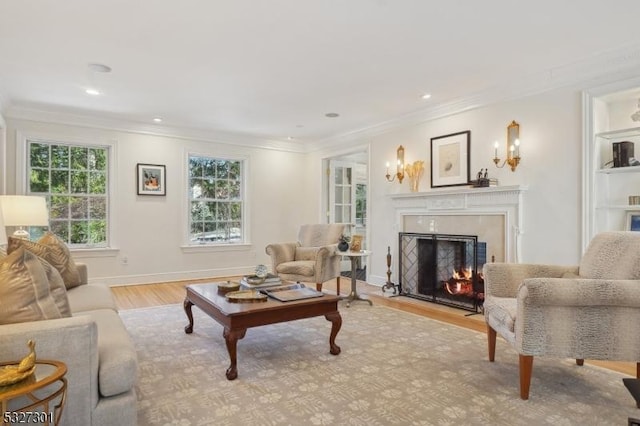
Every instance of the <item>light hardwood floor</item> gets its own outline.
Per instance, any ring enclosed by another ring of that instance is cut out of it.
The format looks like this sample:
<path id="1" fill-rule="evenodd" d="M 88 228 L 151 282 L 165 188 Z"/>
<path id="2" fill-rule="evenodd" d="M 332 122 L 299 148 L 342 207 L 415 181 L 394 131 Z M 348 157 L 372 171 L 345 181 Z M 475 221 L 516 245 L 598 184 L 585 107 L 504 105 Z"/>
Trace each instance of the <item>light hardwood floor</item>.
<path id="1" fill-rule="evenodd" d="M 386 306 L 481 332 L 486 332 L 486 326 L 482 314 L 472 314 L 466 311 L 406 297 L 390 297 L 393 293 L 388 289 L 384 294 L 379 287 L 368 284 L 362 281 L 357 281 L 357 288 L 358 293 L 372 300 L 374 304 Z M 185 287 L 190 284 L 231 280 L 238 280 L 240 277 L 218 277 L 206 279 L 149 284 L 111 287 L 118 309 L 122 310 L 157 306 L 171 304 L 182 303 L 185 296 Z M 636 364 L 623 362 L 584 361 L 588 363 L 613 370 L 635 377 L 636 373 Z M 341 295 L 349 295 L 350 287 L 350 278 L 342 278 L 340 282 Z M 335 293 L 337 283 L 333 280 L 325 283 L 322 289 Z"/>

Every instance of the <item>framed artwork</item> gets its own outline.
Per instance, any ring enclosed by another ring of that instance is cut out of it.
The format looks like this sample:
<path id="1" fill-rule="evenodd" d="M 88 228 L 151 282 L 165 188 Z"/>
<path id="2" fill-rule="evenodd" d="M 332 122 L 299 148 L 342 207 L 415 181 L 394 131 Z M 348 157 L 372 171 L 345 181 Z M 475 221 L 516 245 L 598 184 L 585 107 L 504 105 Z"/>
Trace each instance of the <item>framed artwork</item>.
<path id="1" fill-rule="evenodd" d="M 631 231 L 640 231 L 640 211 L 629 211 L 627 212 L 626 223 L 626 229 L 624 230 Z"/>
<path id="2" fill-rule="evenodd" d="M 431 156 L 431 188 L 453 186 L 468 185 L 470 180 L 470 130 L 460 132 L 442 136 L 431 138 L 430 152 Z"/>
<path id="3" fill-rule="evenodd" d="M 137 166 L 137 195 L 145 195 L 166 196 L 166 169 L 165 165 L 145 164 L 138 163 Z"/>

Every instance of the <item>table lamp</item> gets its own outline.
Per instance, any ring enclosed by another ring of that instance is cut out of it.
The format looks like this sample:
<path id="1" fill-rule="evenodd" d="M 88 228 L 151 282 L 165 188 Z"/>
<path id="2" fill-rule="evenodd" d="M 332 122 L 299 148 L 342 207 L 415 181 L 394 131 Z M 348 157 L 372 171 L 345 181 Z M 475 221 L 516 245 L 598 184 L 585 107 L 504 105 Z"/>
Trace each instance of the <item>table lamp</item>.
<path id="1" fill-rule="evenodd" d="M 0 208 L 4 221 L 4 226 L 18 227 L 12 236 L 18 238 L 29 239 L 29 232 L 23 228 L 26 226 L 49 226 L 49 222 L 48 211 L 45 198 L 38 196 L 4 195 L 0 197 Z"/>

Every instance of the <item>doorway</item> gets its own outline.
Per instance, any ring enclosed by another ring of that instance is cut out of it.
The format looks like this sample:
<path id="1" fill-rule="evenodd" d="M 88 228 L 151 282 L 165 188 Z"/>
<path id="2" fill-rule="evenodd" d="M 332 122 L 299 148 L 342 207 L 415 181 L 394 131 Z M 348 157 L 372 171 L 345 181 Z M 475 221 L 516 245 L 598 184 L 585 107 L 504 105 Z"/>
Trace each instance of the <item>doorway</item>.
<path id="1" fill-rule="evenodd" d="M 359 235 L 363 237 L 362 249 L 367 249 L 368 231 L 367 225 L 368 203 L 368 151 L 360 151 L 326 159 L 326 175 L 325 183 L 326 193 L 325 202 L 327 223 L 345 223 L 348 236 Z M 357 265 L 356 276 L 358 280 L 366 281 L 367 272 L 366 262 L 362 262 Z M 341 276 L 351 277 L 351 265 L 348 259 L 341 262 Z"/>

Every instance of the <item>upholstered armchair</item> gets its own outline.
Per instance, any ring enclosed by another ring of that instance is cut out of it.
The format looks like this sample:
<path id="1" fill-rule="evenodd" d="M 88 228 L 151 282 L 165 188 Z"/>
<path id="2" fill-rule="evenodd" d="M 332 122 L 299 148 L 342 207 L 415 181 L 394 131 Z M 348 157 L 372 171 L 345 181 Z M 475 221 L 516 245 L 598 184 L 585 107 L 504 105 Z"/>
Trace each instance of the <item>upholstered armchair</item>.
<path id="1" fill-rule="evenodd" d="M 640 247 L 640 232 L 607 232 L 596 235 L 590 243 L 578 266 L 566 266 L 490 263 L 484 265 L 485 293 L 484 314 L 487 325 L 489 362 L 494 362 L 497 333 L 516 349 L 519 355 L 520 397 L 528 400 L 534 356 L 574 358 L 578 365 L 583 365 L 584 359 L 626 361 L 637 362 L 636 376 L 640 377 Z"/>
<path id="2" fill-rule="evenodd" d="M 337 277 L 337 295 L 339 291 L 340 261 L 341 256 L 337 254 L 337 244 L 344 231 L 344 224 L 310 224 L 301 226 L 298 235 L 298 241 L 294 242 L 271 244 L 266 247 L 266 252 L 272 259 L 272 271 L 284 280 L 316 283 L 317 290 L 321 291 L 324 282 Z"/>

